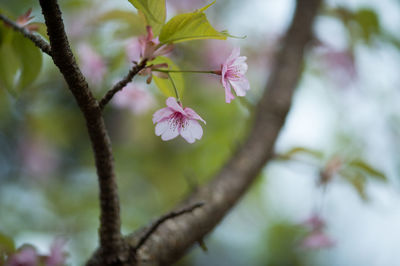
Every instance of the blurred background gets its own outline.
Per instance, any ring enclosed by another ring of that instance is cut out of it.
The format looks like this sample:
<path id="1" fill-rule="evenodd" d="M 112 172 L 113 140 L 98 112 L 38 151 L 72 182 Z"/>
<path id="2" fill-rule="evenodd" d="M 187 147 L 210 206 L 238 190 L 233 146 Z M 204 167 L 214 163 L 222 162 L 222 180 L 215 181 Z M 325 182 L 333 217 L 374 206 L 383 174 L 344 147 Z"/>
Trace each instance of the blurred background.
<path id="1" fill-rule="evenodd" d="M 390 266 L 400 265 L 400 229 L 400 196 L 399 191 L 400 151 L 400 31 L 400 0 L 326 0 L 314 26 L 315 38 L 309 45 L 302 76 L 287 120 L 276 145 L 276 158 L 266 166 L 249 192 L 205 241 L 208 252 L 196 246 L 176 265 L 259 265 Z M 155 135 L 151 118 L 154 111 L 164 107 L 166 98 L 153 82 L 147 86 L 145 77 L 137 77 L 106 107 L 105 118 L 112 140 L 121 201 L 123 233 L 132 232 L 170 209 L 198 185 L 210 179 L 243 141 L 251 125 L 253 110 L 263 91 L 273 63 L 273 56 L 292 18 L 295 2 L 291 0 L 218 0 L 206 13 L 211 23 L 218 31 L 228 29 L 233 36 L 248 36 L 243 39 L 195 41 L 178 44 L 169 56 L 181 69 L 217 70 L 234 47 L 241 47 L 241 54 L 247 56 L 248 72 L 251 88 L 245 98 L 237 98 L 230 104 L 225 103 L 224 91 L 218 78 L 209 75 L 187 74 L 177 77 L 179 86 L 183 91 L 183 104 L 192 108 L 207 121 L 202 139 L 190 145 L 180 138 L 165 143 Z M 7 41 L 10 29 L 0 24 L 0 239 L 4 245 L 12 239 L 16 248 L 26 243 L 34 245 L 41 254 L 46 254 L 55 237 L 66 239 L 67 265 L 82 265 L 97 245 L 97 229 L 99 224 L 98 187 L 91 149 L 83 119 L 61 76 L 47 55 L 43 56 L 27 42 Z M 126 73 L 135 57 L 137 37 L 146 33 L 144 25 L 133 6 L 127 0 L 111 1 L 65 0 L 60 2 L 72 47 L 95 95 L 99 98 Z M 46 38 L 41 12 L 36 0 L 0 0 L 0 11 L 15 20 L 31 7 L 35 29 Z M 179 13 L 192 11 L 211 2 L 200 0 L 167 0 L 167 19 Z"/>

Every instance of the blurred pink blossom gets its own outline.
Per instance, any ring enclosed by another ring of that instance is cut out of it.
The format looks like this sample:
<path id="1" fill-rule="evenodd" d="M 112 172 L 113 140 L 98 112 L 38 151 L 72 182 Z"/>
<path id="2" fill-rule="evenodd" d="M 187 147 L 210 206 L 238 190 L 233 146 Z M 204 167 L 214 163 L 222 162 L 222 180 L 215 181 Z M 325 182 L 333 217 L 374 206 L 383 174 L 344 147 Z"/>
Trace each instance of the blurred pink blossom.
<path id="1" fill-rule="evenodd" d="M 329 248 L 333 246 L 334 246 L 335 242 L 327 235 L 324 232 L 320 231 L 313 231 L 307 236 L 302 240 L 300 246 L 303 248 L 310 249 L 314 249 Z"/>
<path id="2" fill-rule="evenodd" d="M 10 257 L 6 264 L 8 266 L 38 266 L 38 255 L 36 251 L 33 247 L 29 246 L 26 246 Z"/>
<path id="3" fill-rule="evenodd" d="M 56 238 L 51 245 L 50 250 L 50 255 L 47 257 L 46 262 L 46 266 L 60 266 L 65 265 L 66 255 L 66 251 L 65 253 L 64 249 L 66 242 L 66 240 L 62 238 Z"/>
<path id="4" fill-rule="evenodd" d="M 137 62 L 140 60 L 141 54 L 141 46 L 139 43 L 139 42 L 138 38 L 135 37 L 133 38 L 128 39 L 127 43 L 125 47 L 125 51 L 129 61 L 132 62 Z"/>
<path id="5" fill-rule="evenodd" d="M 328 77 L 333 81 L 340 87 L 346 87 L 356 80 L 358 75 L 354 56 L 352 52 L 348 50 L 339 50 L 329 46 L 323 43 L 317 42 L 317 49 L 315 50 L 318 57 L 320 59 L 321 65 Z"/>
<path id="6" fill-rule="evenodd" d="M 325 221 L 317 214 L 313 214 L 313 215 L 303 222 L 303 226 L 304 225 L 308 227 L 312 230 L 322 230 L 325 226 Z"/>
<path id="7" fill-rule="evenodd" d="M 153 115 L 153 123 L 157 124 L 155 128 L 155 134 L 160 137 L 165 141 L 173 139 L 179 135 L 180 135 L 189 143 L 194 143 L 196 139 L 201 139 L 203 132 L 201 125 L 196 121 L 198 120 L 203 121 L 201 122 L 206 123 L 195 111 L 188 107 L 182 108 L 182 104 L 172 97 L 169 97 L 166 101 L 167 107 L 156 111 Z"/>
<path id="8" fill-rule="evenodd" d="M 22 159 L 22 165 L 24 170 L 30 175 L 37 177 L 43 178 L 48 176 L 55 172 L 60 162 L 60 159 L 58 154 L 54 147 L 47 141 L 43 139 L 39 138 L 25 137 L 19 145 L 19 149 Z"/>
<path id="9" fill-rule="evenodd" d="M 300 247 L 307 249 L 316 249 L 327 248 L 331 247 L 336 243 L 324 232 L 325 224 L 326 224 L 322 217 L 318 214 L 313 214 L 306 220 L 301 224 L 307 227 L 308 231 L 307 235 L 302 239 L 300 243 Z"/>
<path id="10" fill-rule="evenodd" d="M 221 80 L 222 84 L 225 89 L 225 95 L 226 103 L 230 103 L 232 99 L 235 98 L 231 91 L 231 86 L 235 91 L 237 96 L 245 96 L 246 92 L 250 89 L 249 83 L 247 79 L 244 75 L 248 68 L 248 67 L 245 61 L 248 58 L 244 56 L 240 56 L 240 48 L 234 48 L 231 54 L 221 66 Z"/>
<path id="11" fill-rule="evenodd" d="M 125 86 L 123 90 L 117 93 L 114 98 L 113 101 L 114 106 L 121 108 L 129 108 L 133 114 L 140 114 L 144 113 L 150 109 L 155 105 L 155 101 L 153 95 L 146 90 L 139 86 L 138 86 L 131 82 L 126 86 Z"/>
<path id="12" fill-rule="evenodd" d="M 204 58 L 205 59 L 207 66 L 211 68 L 211 69 L 220 67 L 221 63 L 222 62 L 229 56 L 232 50 L 232 46 L 227 41 L 223 40 L 216 40 L 210 39 L 205 42 L 203 59 Z"/>
<path id="13" fill-rule="evenodd" d="M 81 43 L 78 47 L 78 53 L 80 61 L 81 68 L 84 75 L 88 78 L 89 82 L 96 86 L 100 86 L 107 71 L 106 64 L 102 58 L 89 44 L 85 43 Z"/>

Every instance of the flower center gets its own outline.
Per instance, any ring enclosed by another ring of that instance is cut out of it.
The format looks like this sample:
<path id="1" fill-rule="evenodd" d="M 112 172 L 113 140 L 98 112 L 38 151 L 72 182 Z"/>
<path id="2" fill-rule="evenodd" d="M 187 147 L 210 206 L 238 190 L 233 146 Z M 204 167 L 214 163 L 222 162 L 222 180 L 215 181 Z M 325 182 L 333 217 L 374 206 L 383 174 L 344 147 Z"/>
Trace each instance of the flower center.
<path id="1" fill-rule="evenodd" d="M 187 128 L 188 122 L 186 118 L 183 114 L 179 112 L 175 112 L 169 119 L 169 126 L 171 130 L 176 130 L 178 127 L 178 130 L 183 129 L 185 129 L 186 126 Z"/>

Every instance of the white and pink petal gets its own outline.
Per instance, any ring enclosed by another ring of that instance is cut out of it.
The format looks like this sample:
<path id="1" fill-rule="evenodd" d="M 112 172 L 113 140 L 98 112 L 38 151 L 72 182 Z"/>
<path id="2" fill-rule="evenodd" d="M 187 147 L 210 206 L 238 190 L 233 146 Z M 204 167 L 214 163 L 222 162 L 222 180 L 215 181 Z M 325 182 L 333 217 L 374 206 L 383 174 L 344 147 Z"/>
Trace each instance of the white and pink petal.
<path id="1" fill-rule="evenodd" d="M 162 120 L 169 118 L 174 112 L 170 108 L 166 107 L 167 108 L 163 108 L 157 111 L 153 114 L 153 124 L 160 122 Z"/>
<path id="2" fill-rule="evenodd" d="M 184 112 L 184 111 L 181 105 L 177 102 L 176 98 L 172 97 L 168 97 L 166 101 L 166 105 L 174 111 L 179 112 L 183 114 Z"/>
<path id="3" fill-rule="evenodd" d="M 194 143 L 196 139 L 201 139 L 203 132 L 201 125 L 195 120 L 190 119 L 186 121 L 185 126 L 181 128 L 181 130 L 180 135 L 189 143 Z"/>
<path id="4" fill-rule="evenodd" d="M 206 121 L 199 116 L 194 110 L 188 107 L 185 107 L 184 109 L 186 116 L 190 119 L 192 119 L 199 120 L 206 124 Z"/>

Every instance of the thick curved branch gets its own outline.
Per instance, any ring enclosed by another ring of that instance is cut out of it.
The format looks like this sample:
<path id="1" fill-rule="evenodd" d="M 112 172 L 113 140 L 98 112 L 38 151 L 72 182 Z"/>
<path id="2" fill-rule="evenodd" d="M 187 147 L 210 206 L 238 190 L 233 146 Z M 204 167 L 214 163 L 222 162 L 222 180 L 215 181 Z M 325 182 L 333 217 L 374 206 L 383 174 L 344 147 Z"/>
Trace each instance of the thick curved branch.
<path id="1" fill-rule="evenodd" d="M 51 48 L 49 44 L 40 37 L 23 27 L 18 25 L 18 24 L 13 21 L 2 14 L 0 14 L 0 20 L 1 20 L 7 25 L 14 29 L 14 30 L 19 32 L 25 37 L 32 41 L 35 45 L 45 53 L 51 56 Z"/>
<path id="2" fill-rule="evenodd" d="M 115 94 L 121 90 L 130 82 L 131 82 L 135 75 L 139 73 L 140 71 L 146 67 L 147 60 L 142 60 L 139 64 L 135 64 L 130 70 L 126 76 L 112 87 L 106 94 L 99 102 L 100 109 L 104 109 L 105 105 L 112 99 Z"/>
<path id="3" fill-rule="evenodd" d="M 63 75 L 84 116 L 94 153 L 100 189 L 100 203 L 101 211 L 99 237 L 100 237 L 101 256 L 103 261 L 103 265 L 109 265 L 119 260 L 119 255 L 122 245 L 122 239 L 120 231 L 121 224 L 120 219 L 119 200 L 110 142 L 98 103 L 90 91 L 87 83 L 78 66 L 70 48 L 63 24 L 62 15 L 56 0 L 40 0 L 40 3 L 47 27 L 51 48 L 51 53 L 53 61 Z"/>
<path id="4" fill-rule="evenodd" d="M 306 45 L 312 37 L 312 26 L 321 0 L 298 0 L 294 18 L 283 42 L 282 48 L 278 54 L 264 94 L 257 108 L 254 125 L 245 143 L 222 169 L 212 181 L 201 188 L 186 200 L 183 204 L 188 204 L 201 201 L 207 202 L 205 206 L 195 209 L 191 214 L 185 214 L 170 220 L 160 226 L 139 250 L 136 256 L 138 265 L 169 265 L 182 257 L 189 247 L 201 239 L 213 229 L 246 191 L 273 154 L 273 148 L 279 133 L 284 123 L 292 101 L 293 93 L 298 84 L 302 71 L 303 56 Z M 140 234 L 134 234 L 127 238 L 132 244 L 136 242 Z"/>

